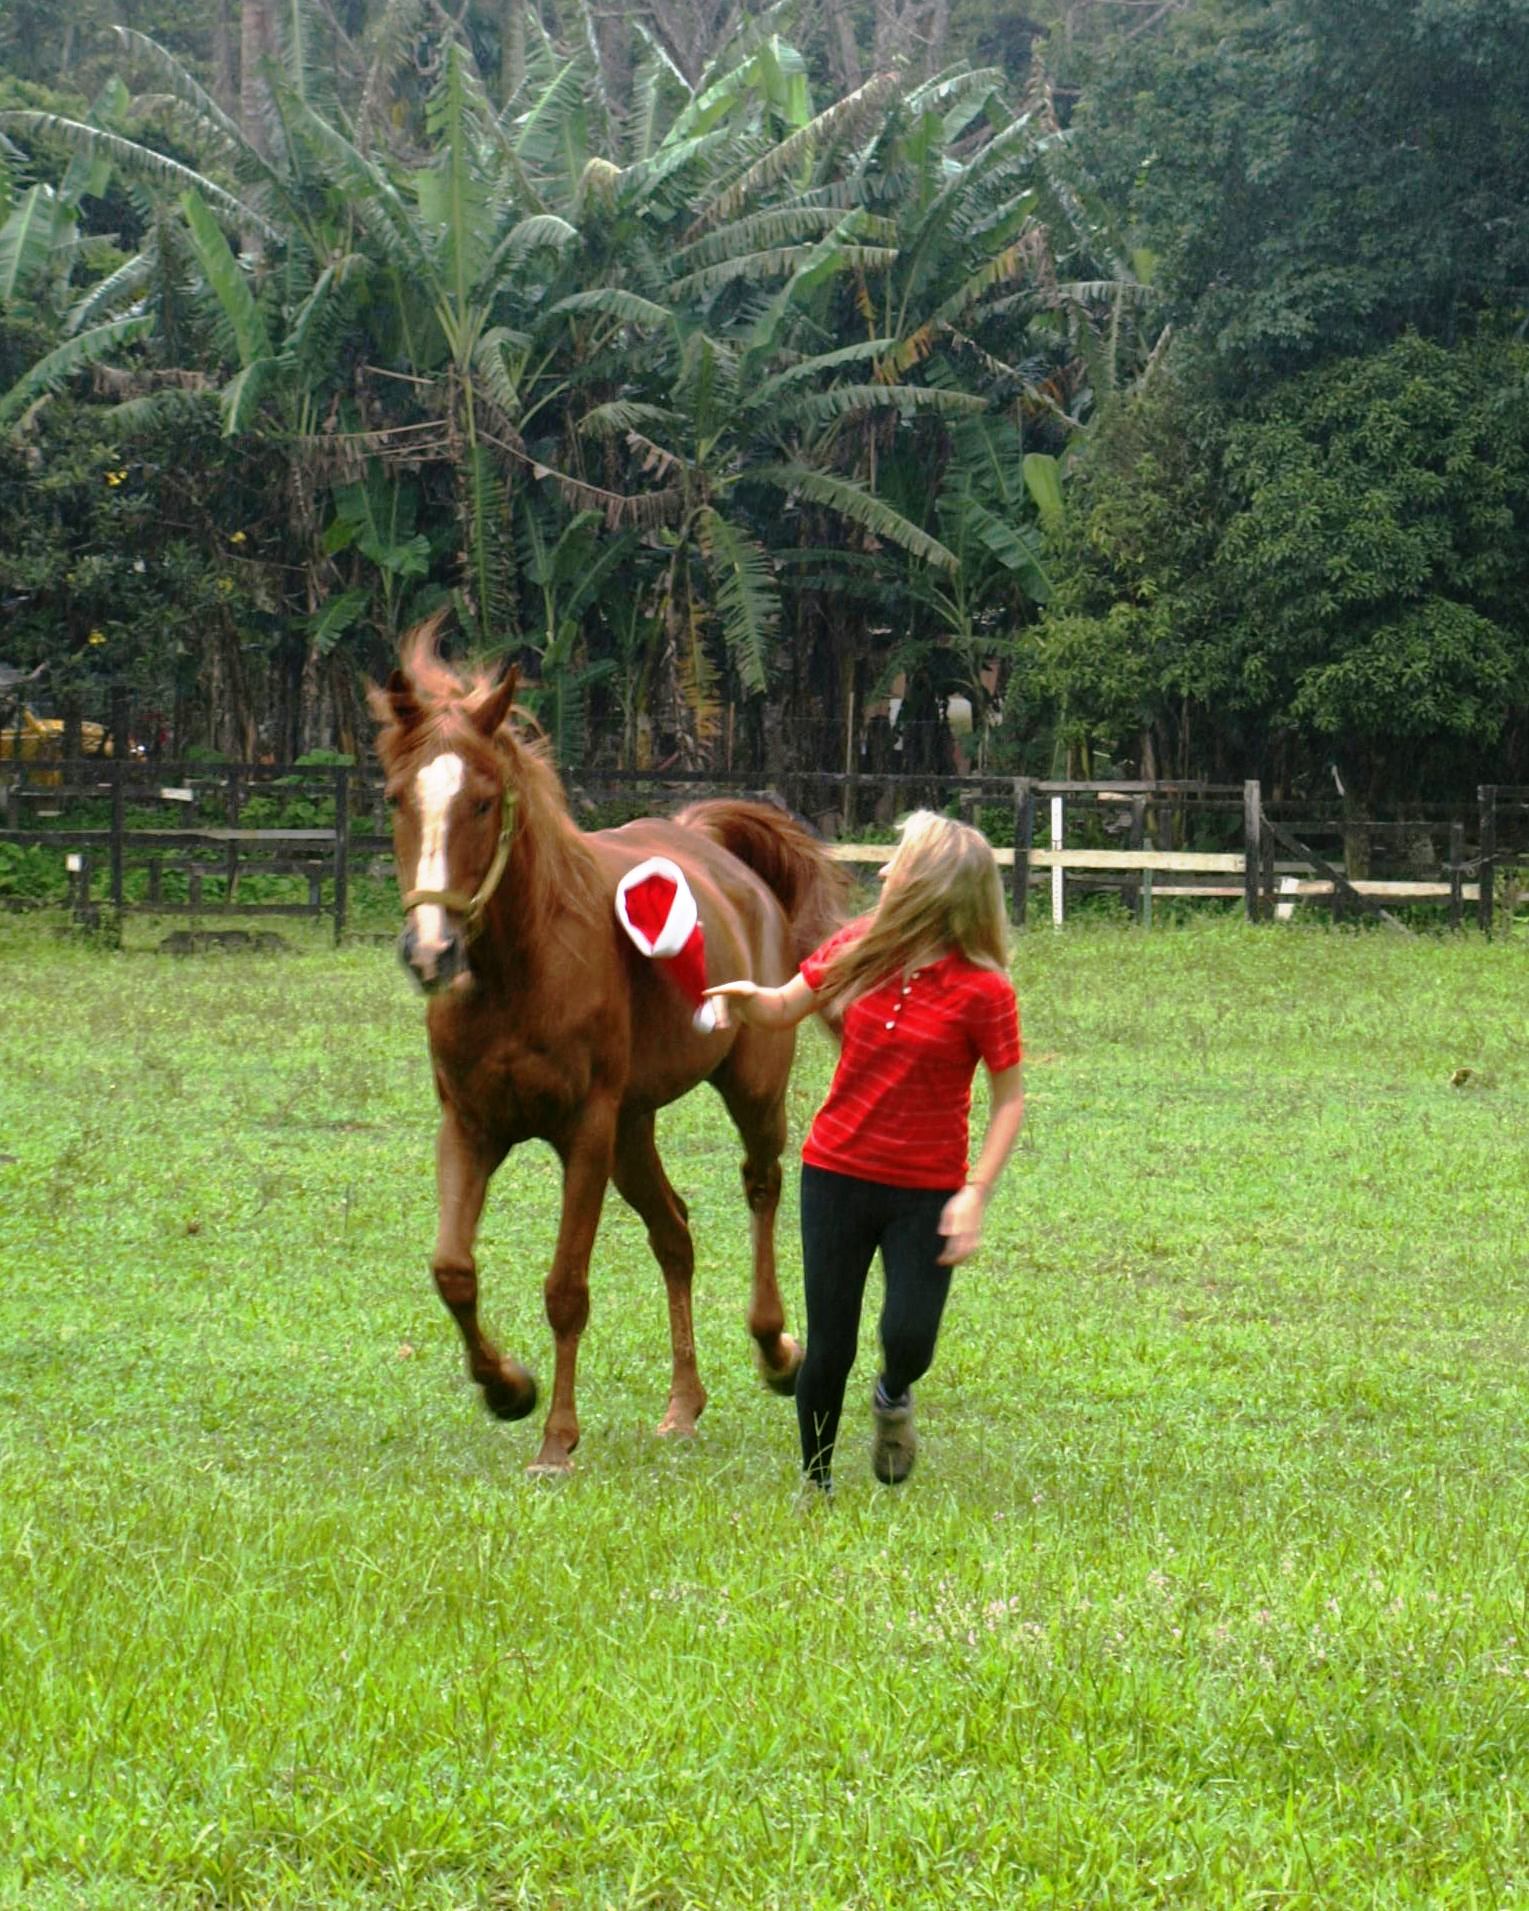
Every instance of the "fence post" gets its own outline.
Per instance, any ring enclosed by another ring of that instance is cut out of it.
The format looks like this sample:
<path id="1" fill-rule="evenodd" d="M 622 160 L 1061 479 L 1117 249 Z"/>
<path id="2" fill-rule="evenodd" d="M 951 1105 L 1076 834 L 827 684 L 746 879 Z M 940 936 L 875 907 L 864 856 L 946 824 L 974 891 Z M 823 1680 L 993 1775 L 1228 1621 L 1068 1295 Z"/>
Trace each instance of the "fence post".
<path id="1" fill-rule="evenodd" d="M 1249 779 L 1244 781 L 1244 899 L 1246 921 L 1256 923 L 1260 920 L 1261 862 L 1262 832 L 1261 787 L 1259 780 Z"/>
<path id="2" fill-rule="evenodd" d="M 126 765 L 115 760 L 111 766 L 110 892 L 112 907 L 119 912 L 124 908 L 125 773 Z"/>
<path id="3" fill-rule="evenodd" d="M 348 866 L 350 843 L 349 818 L 349 767 L 337 766 L 335 770 L 334 803 L 335 807 L 334 862 L 334 941 L 337 947 L 343 938 L 346 922 L 348 899 Z"/>
<path id="4" fill-rule="evenodd" d="M 238 765 L 229 765 L 225 804 L 226 821 L 230 831 L 237 831 L 241 825 L 242 795 L 240 774 Z M 236 901 L 239 875 L 239 850 L 237 842 L 230 836 L 225 853 L 225 900 L 230 906 Z"/>
<path id="5" fill-rule="evenodd" d="M 1056 794 L 1051 797 L 1050 816 L 1051 849 L 1059 855 L 1065 848 L 1065 794 Z M 1063 925 L 1065 906 L 1065 872 L 1059 860 L 1052 866 L 1052 918 L 1055 928 Z"/>
<path id="6" fill-rule="evenodd" d="M 1463 900 L 1464 824 L 1457 819 L 1450 824 L 1448 862 L 1449 890 L 1448 920 L 1451 931 L 1458 931 L 1462 924 Z"/>
<path id="7" fill-rule="evenodd" d="M 1478 922 L 1483 933 L 1488 937 L 1492 935 L 1495 879 L 1496 837 L 1496 786 L 1487 785 L 1478 787 L 1478 801 L 1480 820 L 1480 840 Z"/>
<path id="8" fill-rule="evenodd" d="M 1123 885 L 1123 900 L 1128 911 L 1144 926 L 1150 925 L 1150 906 L 1144 902 L 1141 883 L 1134 876 Z M 1139 851 L 1144 847 L 1145 800 L 1141 794 L 1131 797 L 1131 816 L 1128 842 L 1130 850 Z"/>
<path id="9" fill-rule="evenodd" d="M 1014 852 L 1011 887 L 1011 917 L 1015 926 L 1024 926 L 1027 920 L 1030 861 L 1034 821 L 1034 797 L 1030 778 L 1017 778 L 1013 786 L 1014 808 L 1013 840 Z"/>

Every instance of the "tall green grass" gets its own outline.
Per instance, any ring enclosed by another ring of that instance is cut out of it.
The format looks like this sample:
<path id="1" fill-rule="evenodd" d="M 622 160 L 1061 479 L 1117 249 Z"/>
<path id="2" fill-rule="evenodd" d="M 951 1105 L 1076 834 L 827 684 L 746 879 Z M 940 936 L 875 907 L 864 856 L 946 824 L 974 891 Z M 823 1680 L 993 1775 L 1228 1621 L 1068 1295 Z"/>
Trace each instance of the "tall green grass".
<path id="1" fill-rule="evenodd" d="M 921 1465 L 903 1490 L 876 1487 L 863 1454 L 875 1324 L 869 1319 L 831 1507 L 798 1504 L 791 1408 L 758 1390 L 744 1332 L 748 1243 L 731 1130 L 705 1090 L 661 1120 L 661 1144 L 699 1238 L 697 1336 L 711 1403 L 694 1444 L 656 1442 L 668 1374 L 663 1289 L 636 1221 L 612 1198 L 600 1239 L 581 1375 L 579 1473 L 560 1488 L 525 1479 L 538 1434 L 484 1416 L 430 1283 L 432 1107 L 419 1007 L 385 949 L 197 960 L 88 953 L 0 927 L 0 1903 L 33 1906 L 460 1906 L 1505 1905 L 1529 1900 L 1529 1627 L 1526 1334 L 1529 1098 L 1524 945 L 1281 929 L 1032 932 L 1018 950 L 1031 1112 L 979 1260 L 960 1273 L 937 1368 L 920 1389 Z M 487 1314 L 506 1344 L 551 1375 L 540 1293 L 558 1203 L 555 1162 L 527 1148 L 496 1182 L 481 1242 Z M 810 1036 L 792 1090 L 796 1142 L 827 1079 L 827 1049 Z M 789 1305 L 799 1325 L 792 1175 L 782 1233 Z"/>

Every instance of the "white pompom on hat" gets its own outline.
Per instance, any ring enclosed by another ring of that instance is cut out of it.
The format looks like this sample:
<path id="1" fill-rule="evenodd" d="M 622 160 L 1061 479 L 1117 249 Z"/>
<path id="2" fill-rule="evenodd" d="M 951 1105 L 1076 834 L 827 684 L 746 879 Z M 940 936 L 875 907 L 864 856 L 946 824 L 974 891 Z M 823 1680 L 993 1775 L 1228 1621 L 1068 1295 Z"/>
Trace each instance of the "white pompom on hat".
<path id="1" fill-rule="evenodd" d="M 672 860 L 658 855 L 639 863 L 621 879 L 615 896 L 618 920 L 633 943 L 646 956 L 663 962 L 666 972 L 692 1008 L 692 1025 L 704 1033 L 716 1028 L 719 1013 L 714 1002 L 704 999 L 707 978 L 704 935 L 696 901 L 682 870 Z"/>

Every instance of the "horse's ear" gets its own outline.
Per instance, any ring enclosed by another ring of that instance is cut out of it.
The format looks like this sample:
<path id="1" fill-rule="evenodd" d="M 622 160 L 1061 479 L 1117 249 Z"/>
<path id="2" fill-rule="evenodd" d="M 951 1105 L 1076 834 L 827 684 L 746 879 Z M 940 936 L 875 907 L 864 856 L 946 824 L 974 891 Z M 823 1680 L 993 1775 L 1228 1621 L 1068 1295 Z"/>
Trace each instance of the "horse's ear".
<path id="1" fill-rule="evenodd" d="M 519 663 L 506 659 L 486 696 L 473 712 L 473 723 L 485 737 L 492 738 L 510 714 L 519 680 Z"/>
<path id="2" fill-rule="evenodd" d="M 424 710 L 412 682 L 402 669 L 395 667 L 384 685 L 368 687 L 368 703 L 379 723 L 394 725 L 401 732 L 408 732 L 423 718 Z"/>

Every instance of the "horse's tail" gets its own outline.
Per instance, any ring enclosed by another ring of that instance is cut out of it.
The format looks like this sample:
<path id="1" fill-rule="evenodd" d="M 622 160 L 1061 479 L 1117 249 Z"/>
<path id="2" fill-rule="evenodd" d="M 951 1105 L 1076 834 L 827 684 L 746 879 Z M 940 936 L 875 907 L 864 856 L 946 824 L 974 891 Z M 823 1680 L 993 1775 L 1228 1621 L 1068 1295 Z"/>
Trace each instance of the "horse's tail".
<path id="1" fill-rule="evenodd" d="M 846 917 L 848 888 L 843 872 L 830 856 L 823 843 L 783 811 L 765 804 L 718 798 L 689 805 L 675 816 L 676 823 L 699 831 L 723 846 L 759 876 L 778 900 L 791 926 L 795 958 L 800 961 L 841 924 Z"/>

